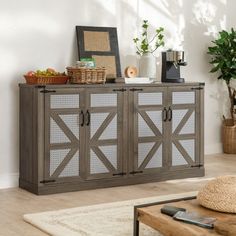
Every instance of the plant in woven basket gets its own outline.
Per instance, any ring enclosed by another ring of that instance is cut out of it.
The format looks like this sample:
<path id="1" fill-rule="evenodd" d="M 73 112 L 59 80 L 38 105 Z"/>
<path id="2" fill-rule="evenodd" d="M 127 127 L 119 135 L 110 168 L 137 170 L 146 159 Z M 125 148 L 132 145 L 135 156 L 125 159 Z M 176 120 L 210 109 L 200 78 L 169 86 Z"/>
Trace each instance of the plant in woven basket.
<path id="1" fill-rule="evenodd" d="M 221 79 L 225 81 L 228 91 L 228 93 L 230 101 L 230 109 L 231 119 L 235 121 L 235 117 L 236 111 L 234 108 L 236 100 L 236 89 L 232 87 L 230 82 L 234 79 L 236 79 L 236 32 L 232 27 L 231 31 L 226 31 L 224 30 L 220 32 L 218 38 L 213 41 L 212 40 L 213 46 L 209 47 L 208 48 L 208 54 L 211 55 L 211 59 L 210 64 L 214 65 L 210 72 L 213 73 L 218 72 L 219 74 L 217 78 L 217 79 Z"/>

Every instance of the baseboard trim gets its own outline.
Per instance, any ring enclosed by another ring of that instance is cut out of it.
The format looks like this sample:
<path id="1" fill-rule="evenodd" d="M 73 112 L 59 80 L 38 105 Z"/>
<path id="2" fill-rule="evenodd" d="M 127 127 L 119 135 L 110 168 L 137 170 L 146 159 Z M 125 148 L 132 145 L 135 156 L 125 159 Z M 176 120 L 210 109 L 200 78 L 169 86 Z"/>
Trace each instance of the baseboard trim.
<path id="1" fill-rule="evenodd" d="M 13 173 L 9 174 L 0 174 L 0 189 L 4 189 L 9 188 L 18 187 L 18 185 L 19 173 Z"/>

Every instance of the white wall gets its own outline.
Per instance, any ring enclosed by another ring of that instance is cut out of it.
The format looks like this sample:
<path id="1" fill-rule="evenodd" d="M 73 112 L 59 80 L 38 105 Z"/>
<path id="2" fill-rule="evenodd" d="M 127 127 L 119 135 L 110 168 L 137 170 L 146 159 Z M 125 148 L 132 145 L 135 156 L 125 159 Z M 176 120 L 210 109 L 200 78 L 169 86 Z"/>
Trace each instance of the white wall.
<path id="1" fill-rule="evenodd" d="M 138 32 L 137 25 L 139 25 L 142 19 L 148 19 L 153 29 L 158 26 L 163 26 L 166 30 L 167 47 L 183 48 L 187 54 L 187 60 L 189 64 L 182 72 L 187 81 L 201 81 L 206 82 L 205 137 L 205 153 L 216 153 L 221 151 L 220 136 L 220 127 L 222 112 L 222 105 L 219 99 L 222 88 L 221 84 L 216 81 L 213 75 L 208 74 L 209 68 L 206 52 L 207 48 L 214 32 L 231 25 L 235 22 L 235 15 L 233 11 L 236 5 L 234 0 L 130 0 L 54 0 L 0 0 L 0 123 L 0 188 L 13 186 L 17 186 L 19 152 L 18 93 L 18 82 L 24 82 L 22 75 L 29 70 L 41 69 L 52 67 L 60 71 L 64 71 L 65 67 L 74 63 L 77 58 L 77 53 L 75 29 L 75 25 L 108 26 L 114 26 L 118 28 L 119 43 L 122 69 L 127 65 L 136 63 L 135 51 L 132 39 Z"/>

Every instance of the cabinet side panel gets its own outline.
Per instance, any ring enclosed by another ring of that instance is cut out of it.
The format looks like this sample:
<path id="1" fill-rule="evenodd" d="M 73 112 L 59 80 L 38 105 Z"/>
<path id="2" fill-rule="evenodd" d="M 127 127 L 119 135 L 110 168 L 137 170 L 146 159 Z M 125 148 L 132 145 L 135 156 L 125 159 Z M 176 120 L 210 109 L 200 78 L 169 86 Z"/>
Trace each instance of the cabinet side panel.
<path id="1" fill-rule="evenodd" d="M 37 157 L 35 156 L 34 143 L 35 140 L 31 137 L 35 137 L 34 131 L 36 127 L 34 127 L 36 122 L 34 119 L 34 108 L 35 110 L 34 103 L 35 102 L 34 95 L 34 88 L 25 87 L 21 87 L 20 90 L 20 180 L 24 180 L 26 182 L 31 183 L 35 183 L 35 177 L 37 173 L 37 171 L 34 167 L 34 161 Z"/>

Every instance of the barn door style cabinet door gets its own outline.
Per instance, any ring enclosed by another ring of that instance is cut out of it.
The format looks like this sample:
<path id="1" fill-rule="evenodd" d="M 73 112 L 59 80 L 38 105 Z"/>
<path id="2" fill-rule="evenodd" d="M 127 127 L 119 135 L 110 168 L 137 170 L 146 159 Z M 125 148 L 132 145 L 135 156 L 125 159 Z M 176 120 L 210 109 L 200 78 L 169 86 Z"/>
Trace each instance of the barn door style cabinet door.
<path id="1" fill-rule="evenodd" d="M 84 168 L 85 158 L 85 132 L 84 128 L 85 124 L 84 117 L 85 103 L 84 96 L 84 89 L 62 89 L 58 88 L 58 89 L 42 90 L 41 92 L 44 94 L 45 110 L 44 114 L 45 118 L 45 150 L 44 173 L 44 178 L 41 183 L 59 182 L 85 179 L 86 173 Z"/>
<path id="2" fill-rule="evenodd" d="M 162 87 L 154 87 L 136 88 L 130 88 L 129 93 L 132 106 L 130 108 L 130 119 L 131 139 L 132 141 L 130 147 L 130 173 L 136 175 L 151 173 L 157 173 L 161 171 L 164 167 L 167 167 L 167 163 L 165 157 L 167 155 L 165 147 L 167 131 L 166 123 L 163 120 L 163 116 L 166 110 L 165 106 L 167 97 L 166 88 Z"/>
<path id="3" fill-rule="evenodd" d="M 203 102 L 204 84 L 198 83 L 187 83 L 183 84 L 171 84 L 133 85 L 117 84 L 95 85 L 53 85 L 41 86 L 20 84 L 20 173 L 19 186 L 37 194 L 44 194 L 123 185 L 149 182 L 180 178 L 204 176 L 203 147 Z"/>
<path id="4" fill-rule="evenodd" d="M 172 87 L 168 88 L 168 104 L 167 119 L 170 123 L 169 130 L 169 143 L 167 144 L 169 148 L 169 165 L 172 169 L 176 169 L 186 167 L 199 167 L 203 166 L 202 150 L 203 146 L 203 113 L 201 111 L 203 104 L 203 88 L 198 86 L 193 86 L 189 87 Z"/>
<path id="5" fill-rule="evenodd" d="M 123 131 L 125 119 L 123 119 L 124 115 L 124 94 L 121 89 L 109 88 L 88 88 L 86 92 L 86 119 L 85 123 L 86 135 L 86 161 L 85 165 L 86 169 L 86 179 L 118 178 L 124 176 L 126 171 L 125 168 L 123 155 L 124 151 L 123 135 Z"/>

